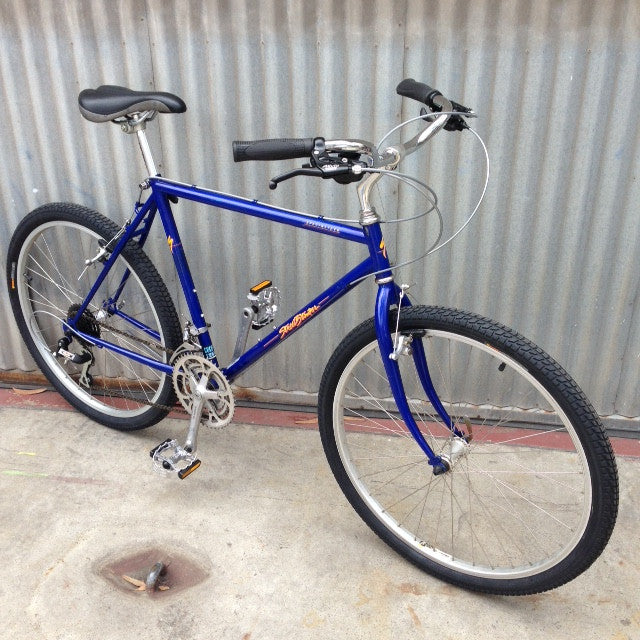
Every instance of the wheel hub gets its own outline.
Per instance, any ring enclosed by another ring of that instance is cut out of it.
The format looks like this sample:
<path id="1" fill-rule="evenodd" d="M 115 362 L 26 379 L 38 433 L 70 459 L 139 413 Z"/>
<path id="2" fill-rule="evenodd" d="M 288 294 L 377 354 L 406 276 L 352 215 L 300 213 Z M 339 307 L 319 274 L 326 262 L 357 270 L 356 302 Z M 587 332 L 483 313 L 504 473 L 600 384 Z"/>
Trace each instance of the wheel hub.
<path id="1" fill-rule="evenodd" d="M 75 329 L 92 337 L 99 338 L 100 336 L 100 325 L 89 311 L 85 309 L 80 318 L 75 325 Z M 80 304 L 72 304 L 67 311 L 67 323 L 70 323 L 77 314 L 80 308 Z"/>

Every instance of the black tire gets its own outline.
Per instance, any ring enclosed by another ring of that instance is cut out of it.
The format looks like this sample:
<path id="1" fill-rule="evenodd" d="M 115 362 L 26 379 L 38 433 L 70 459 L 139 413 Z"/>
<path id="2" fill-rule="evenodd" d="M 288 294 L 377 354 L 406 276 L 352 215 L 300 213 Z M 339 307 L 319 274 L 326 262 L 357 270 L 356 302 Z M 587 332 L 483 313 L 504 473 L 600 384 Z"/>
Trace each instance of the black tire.
<path id="1" fill-rule="evenodd" d="M 88 369 L 61 356 L 55 357 L 59 340 L 64 337 L 63 321 L 72 314 L 73 306 L 83 300 L 101 270 L 102 260 L 87 265 L 85 261 L 96 257 L 102 246 L 116 235 L 120 227 L 95 211 L 70 203 L 54 203 L 37 208 L 21 221 L 10 242 L 7 263 L 10 301 L 19 330 L 37 365 L 60 394 L 77 409 L 94 420 L 114 429 L 131 430 L 146 428 L 160 421 L 176 401 L 171 377 L 148 366 L 139 365 L 104 348 L 91 347 L 74 338 L 66 348 L 70 353 L 93 357 L 93 362 Z M 124 249 L 95 296 L 83 321 L 85 331 L 138 353 L 168 362 L 171 351 L 181 343 L 181 332 L 175 308 L 166 287 L 152 263 L 137 244 L 131 240 Z M 118 311 L 136 319 L 155 331 L 155 337 L 150 336 L 117 314 L 105 314 L 101 309 L 120 283 L 128 268 L 130 274 L 118 299 Z"/>
<path id="2" fill-rule="evenodd" d="M 521 595 L 552 589 L 576 577 L 590 566 L 606 546 L 617 518 L 618 480 L 614 456 L 600 420 L 581 390 L 563 369 L 538 347 L 510 329 L 474 314 L 436 307 L 413 307 L 402 311 L 398 332 L 412 338 L 413 353 L 421 340 L 436 393 L 459 430 L 472 437 L 469 443 L 452 435 L 426 398 L 411 354 L 400 356 L 399 363 L 406 394 L 420 430 L 434 451 L 452 461 L 450 471 L 437 476 L 396 412 L 378 349 L 373 320 L 362 323 L 341 342 L 326 366 L 319 393 L 319 425 L 324 450 L 341 489 L 360 516 L 393 549 L 425 571 L 461 587 L 494 594 Z M 389 326 L 396 327 L 395 314 Z"/>

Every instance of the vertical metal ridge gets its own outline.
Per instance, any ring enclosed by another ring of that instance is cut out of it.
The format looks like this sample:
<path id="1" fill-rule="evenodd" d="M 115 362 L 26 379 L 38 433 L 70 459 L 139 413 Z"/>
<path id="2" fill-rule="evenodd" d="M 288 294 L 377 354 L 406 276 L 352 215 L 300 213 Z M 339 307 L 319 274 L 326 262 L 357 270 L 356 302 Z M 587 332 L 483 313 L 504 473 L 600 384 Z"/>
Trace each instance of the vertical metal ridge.
<path id="1" fill-rule="evenodd" d="M 123 0 L 115 5 L 70 0 L 63 6 L 18 0 L 0 4 L 0 87 L 6 116 L 0 122 L 4 172 L 0 176 L 4 260 L 10 234 L 26 212 L 47 201 L 70 200 L 93 207 L 121 222 L 128 216 L 144 171 L 134 139 L 112 125 L 87 123 L 79 116 L 76 100 L 79 89 L 109 83 L 176 92 L 188 103 L 185 115 L 160 115 L 147 129 L 157 164 L 164 175 L 300 209 L 356 218 L 357 204 L 353 188 L 299 178 L 269 192 L 268 178 L 294 166 L 293 162 L 233 164 L 231 140 L 281 136 L 357 137 L 376 141 L 402 118 L 417 115 L 419 106 L 394 94 L 402 77 L 421 79 L 475 108 L 480 117 L 473 125 L 486 140 L 492 159 L 492 179 L 482 208 L 469 228 L 444 250 L 401 272 L 419 301 L 468 308 L 512 325 L 548 350 L 574 374 L 601 413 L 640 419 L 640 400 L 635 393 L 640 347 L 640 273 L 637 260 L 640 128 L 631 105 L 640 103 L 639 49 L 640 7 L 634 0 L 587 4 L 581 0 L 497 3 L 492 0 L 474 2 L 355 0 L 351 2 L 220 0 L 170 3 L 159 0 Z M 222 352 L 231 352 L 247 286 L 271 276 L 283 292 L 283 316 L 293 312 L 323 286 L 362 257 L 359 247 L 180 202 L 175 209 L 184 238 L 193 248 L 192 264 Z M 324 365 L 340 336 L 372 312 L 373 285 L 366 283 L 303 334 L 248 372 L 241 385 L 314 392 Z M 438 191 L 448 234 L 464 222 L 482 185 L 482 157 L 472 136 L 444 133 L 422 158 L 411 158 L 406 166 Z M 27 370 L 33 367 L 11 318 L 6 291 L 0 297 L 7 339 L 0 355 L 1 368 Z M 430 225 L 390 229 L 390 243 L 400 261 L 421 254 L 435 227 Z M 422 204 L 410 189 L 390 182 L 379 191 L 380 208 L 409 214 Z M 159 233 L 148 248 L 178 301 L 179 291 Z"/>

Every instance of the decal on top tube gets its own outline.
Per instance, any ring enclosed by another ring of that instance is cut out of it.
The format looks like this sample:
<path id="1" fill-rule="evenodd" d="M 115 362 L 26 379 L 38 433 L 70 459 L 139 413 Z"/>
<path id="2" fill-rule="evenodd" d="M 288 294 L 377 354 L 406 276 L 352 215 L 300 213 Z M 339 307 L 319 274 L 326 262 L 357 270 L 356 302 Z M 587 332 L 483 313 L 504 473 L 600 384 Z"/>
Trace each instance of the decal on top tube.
<path id="1" fill-rule="evenodd" d="M 337 235 L 341 235 L 340 229 L 333 225 L 313 220 L 314 221 L 308 221 L 304 223 L 303 227 L 311 229 L 320 230 L 324 232 L 328 232 Z"/>

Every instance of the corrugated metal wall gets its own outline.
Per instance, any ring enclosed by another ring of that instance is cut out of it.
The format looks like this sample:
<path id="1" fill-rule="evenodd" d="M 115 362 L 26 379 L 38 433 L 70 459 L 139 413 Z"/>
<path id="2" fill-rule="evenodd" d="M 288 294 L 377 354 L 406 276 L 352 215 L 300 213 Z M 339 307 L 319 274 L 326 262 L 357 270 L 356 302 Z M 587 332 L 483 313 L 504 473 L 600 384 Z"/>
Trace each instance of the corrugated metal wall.
<path id="1" fill-rule="evenodd" d="M 375 141 L 401 118 L 416 115 L 416 106 L 395 96 L 395 86 L 404 76 L 425 80 L 480 113 L 476 127 L 489 145 L 493 178 L 478 217 L 450 246 L 402 274 L 420 301 L 457 306 L 483 313 L 520 330 L 553 354 L 574 374 L 602 415 L 632 418 L 618 422 L 639 429 L 640 398 L 636 392 L 640 345 L 640 291 L 637 244 L 640 231 L 638 170 L 640 82 L 640 7 L 636 1 L 530 0 L 350 0 L 224 0 L 194 1 L 142 0 L 41 2 L 37 0 L 0 0 L 0 89 L 2 93 L 0 200 L 1 257 L 4 264 L 9 236 L 24 213 L 49 200 L 71 200 L 96 208 L 122 222 L 128 214 L 144 172 L 133 139 L 112 126 L 87 123 L 78 114 L 75 97 L 82 88 L 108 83 L 176 92 L 189 106 L 184 116 L 160 116 L 148 131 L 161 171 L 166 175 L 300 209 L 356 215 L 354 188 L 298 179 L 269 192 L 267 179 L 293 163 L 233 165 L 231 140 L 281 136 L 359 137 Z M 283 318 L 357 260 L 356 252 L 336 240 L 180 204 L 179 222 L 197 260 L 199 289 L 207 292 L 206 311 L 220 335 L 216 343 L 223 360 L 232 350 L 246 288 L 270 276 L 283 292 Z M 367 284 L 241 379 L 249 387 L 314 393 L 328 356 L 346 331 L 371 313 L 372 284 Z M 441 135 L 425 158 L 405 168 L 428 180 L 438 193 L 449 233 L 464 221 L 482 185 L 483 157 L 472 136 Z M 6 293 L 0 295 L 4 341 L 0 369 L 32 370 L 11 317 Z M 417 255 L 427 240 L 420 226 L 393 233 L 400 259 Z M 392 185 L 380 194 L 386 214 L 399 204 L 404 213 L 419 205 L 409 190 Z M 161 270 L 177 296 L 177 283 L 165 260 Z M 149 250 L 160 256 L 161 238 Z"/>

